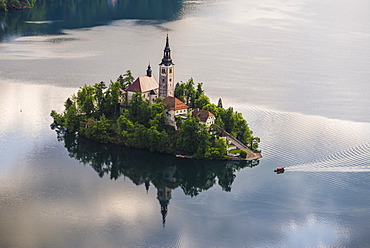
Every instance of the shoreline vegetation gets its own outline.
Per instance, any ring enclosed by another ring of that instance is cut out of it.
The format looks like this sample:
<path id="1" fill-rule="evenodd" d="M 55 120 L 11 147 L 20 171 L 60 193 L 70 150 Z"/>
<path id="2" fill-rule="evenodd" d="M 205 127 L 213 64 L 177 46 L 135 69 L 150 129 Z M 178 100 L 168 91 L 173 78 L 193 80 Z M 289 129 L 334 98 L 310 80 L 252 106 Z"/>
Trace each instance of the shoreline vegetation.
<path id="1" fill-rule="evenodd" d="M 34 6 L 37 1 L 38 0 L 0 0 L 0 12 L 6 12 L 8 11 L 19 10 L 34 7 Z"/>
<path id="2" fill-rule="evenodd" d="M 215 118 L 214 124 L 208 125 L 201 123 L 199 117 L 193 117 L 189 112 L 186 117 L 177 115 L 174 126 L 168 125 L 165 120 L 168 113 L 166 106 L 159 97 L 152 101 L 145 99 L 140 92 L 135 92 L 129 101 L 125 90 L 135 81 L 129 69 L 124 75 L 120 75 L 115 83 L 111 81 L 108 87 L 103 81 L 90 86 L 86 85 L 80 88 L 78 92 L 67 99 L 64 105 L 65 109 L 61 114 L 52 109 L 51 114 L 55 122 L 50 127 L 79 135 L 80 136 L 103 143 L 109 143 L 123 145 L 129 147 L 148 150 L 152 152 L 171 154 L 181 157 L 211 160 L 249 160 L 261 157 L 258 147 L 260 139 L 254 136 L 242 114 L 234 111 L 232 107 L 225 109 L 220 98 L 217 105 L 212 104 L 202 88 L 203 83 L 198 83 L 196 88 L 192 77 L 185 83 L 181 82 L 176 84 L 174 95 L 192 110 L 200 109 L 209 111 Z M 231 135 L 254 153 L 249 155 L 244 149 L 235 154 L 235 147 L 223 136 L 223 132 Z M 229 154 L 230 149 L 234 150 Z"/>

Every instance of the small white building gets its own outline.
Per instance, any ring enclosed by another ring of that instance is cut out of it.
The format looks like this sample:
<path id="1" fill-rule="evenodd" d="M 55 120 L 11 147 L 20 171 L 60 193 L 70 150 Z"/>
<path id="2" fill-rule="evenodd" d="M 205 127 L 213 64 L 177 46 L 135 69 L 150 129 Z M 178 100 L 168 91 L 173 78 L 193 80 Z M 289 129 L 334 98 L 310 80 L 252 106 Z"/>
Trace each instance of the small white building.
<path id="1" fill-rule="evenodd" d="M 168 125 L 174 126 L 176 129 L 176 124 L 175 117 L 181 116 L 179 117 L 186 118 L 187 116 L 189 107 L 184 103 L 175 97 L 171 96 L 168 96 L 162 100 L 162 102 L 165 106 L 165 123 Z"/>
<path id="2" fill-rule="evenodd" d="M 197 108 L 198 109 L 194 109 L 191 113 L 193 118 L 197 118 L 197 116 L 200 120 L 199 123 L 202 124 L 206 124 L 204 125 L 211 126 L 215 121 L 215 116 L 210 112 L 206 110 L 204 110 Z"/>

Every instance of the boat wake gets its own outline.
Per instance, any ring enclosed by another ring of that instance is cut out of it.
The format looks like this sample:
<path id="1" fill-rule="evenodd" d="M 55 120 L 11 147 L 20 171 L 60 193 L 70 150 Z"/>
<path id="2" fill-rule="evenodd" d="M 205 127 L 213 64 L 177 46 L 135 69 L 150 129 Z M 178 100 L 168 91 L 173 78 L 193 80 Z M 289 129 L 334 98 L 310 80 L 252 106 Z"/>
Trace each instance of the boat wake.
<path id="1" fill-rule="evenodd" d="M 285 171 L 315 172 L 370 172 L 370 143 L 365 143 L 365 144 L 348 149 L 319 159 L 304 163 L 285 167 Z"/>

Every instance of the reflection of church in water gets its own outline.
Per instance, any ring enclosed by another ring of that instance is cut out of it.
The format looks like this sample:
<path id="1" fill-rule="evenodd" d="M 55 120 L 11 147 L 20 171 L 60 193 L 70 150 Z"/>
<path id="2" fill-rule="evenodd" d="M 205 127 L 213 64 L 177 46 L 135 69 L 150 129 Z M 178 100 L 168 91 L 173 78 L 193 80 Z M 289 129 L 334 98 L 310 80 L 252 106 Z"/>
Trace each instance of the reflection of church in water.
<path id="1" fill-rule="evenodd" d="M 169 202 L 172 197 L 171 193 L 173 189 L 177 188 L 179 186 L 176 182 L 175 174 L 176 170 L 176 166 L 171 166 L 173 167 L 169 167 L 163 172 L 164 180 L 164 184 L 162 187 L 158 187 L 157 190 L 157 198 L 160 204 L 161 208 L 161 212 L 162 216 L 163 226 L 165 225 Z"/>
<path id="2" fill-rule="evenodd" d="M 172 190 L 173 190 L 179 186 L 179 185 L 175 176 L 176 170 L 176 166 L 174 165 L 175 166 L 170 166 L 166 168 L 166 169 L 162 171 L 162 180 L 155 185 L 152 181 L 152 184 L 156 187 L 157 191 L 157 198 L 159 202 L 161 209 L 162 220 L 163 226 L 165 226 L 167 213 L 168 211 L 168 206 L 172 197 Z M 141 178 L 137 181 L 136 181 L 130 178 L 136 185 L 140 185 L 144 184 L 147 192 L 149 191 L 149 188 L 151 183 L 149 179 L 140 177 Z M 126 176 L 130 177 L 129 175 Z"/>
<path id="3" fill-rule="evenodd" d="M 89 140 L 79 137 L 72 133 L 58 131 L 58 139 L 63 140 L 68 151 L 70 157 L 77 159 L 85 165 L 88 164 L 98 173 L 99 178 L 109 174 L 110 179 L 115 180 L 122 176 L 128 178 L 136 185 L 145 186 L 147 194 L 151 185 L 155 187 L 157 191 L 156 197 L 160 206 L 160 210 L 163 226 L 166 224 L 166 218 L 168 213 L 168 209 L 172 196 L 172 190 L 180 187 L 184 194 L 192 197 L 197 195 L 201 192 L 210 189 L 213 185 L 217 184 L 225 191 L 230 191 L 234 180 L 236 176 L 234 173 L 246 167 L 254 167 L 259 164 L 259 160 L 251 161 L 241 161 L 211 162 L 180 159 L 150 153 L 142 151 L 123 148 L 119 146 L 108 145 L 92 142 Z"/>

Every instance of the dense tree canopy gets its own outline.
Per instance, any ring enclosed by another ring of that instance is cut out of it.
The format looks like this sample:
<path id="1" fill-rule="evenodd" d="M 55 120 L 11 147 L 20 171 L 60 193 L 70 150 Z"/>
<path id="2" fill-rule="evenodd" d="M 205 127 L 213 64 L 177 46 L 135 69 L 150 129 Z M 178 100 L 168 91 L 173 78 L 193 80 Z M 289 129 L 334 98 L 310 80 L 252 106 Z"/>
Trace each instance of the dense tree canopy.
<path id="1" fill-rule="evenodd" d="M 207 129 L 203 126 L 199 124 L 199 120 L 193 118 L 189 118 L 183 121 L 179 129 L 176 146 L 176 148 L 188 154 L 192 155 L 198 152 L 198 148 L 204 150 L 209 146 L 210 135 Z"/>
<path id="2" fill-rule="evenodd" d="M 171 126 L 167 126 L 164 121 L 165 117 L 164 105 L 160 103 L 153 104 L 147 100 L 138 92 L 134 94 L 130 102 L 120 101 L 125 97 L 120 89 L 129 85 L 134 81 L 130 71 L 119 78 L 117 82 L 113 82 L 107 87 L 103 81 L 92 86 L 84 85 L 77 93 L 66 100 L 64 113 L 59 114 L 52 110 L 51 115 L 54 119 L 54 125 L 64 128 L 68 131 L 104 143 L 116 143 L 140 149 L 147 149 L 154 152 L 182 154 L 193 156 L 200 159 L 218 160 L 226 158 L 227 148 L 227 142 L 220 136 L 218 128 L 214 126 L 210 127 L 200 123 L 198 118 L 193 118 L 189 116 L 185 120 L 179 121 L 176 130 Z M 217 124 L 245 144 L 253 149 L 258 146 L 259 139 L 253 136 L 245 120 L 240 113 L 234 112 L 232 107 L 225 109 L 216 105 L 212 104 L 202 88 L 202 83 L 198 84 L 195 90 L 193 79 L 189 79 L 186 83 L 177 83 L 175 91 L 176 96 L 184 101 L 194 108 L 206 109 L 215 115 Z"/>
<path id="3" fill-rule="evenodd" d="M 16 9 L 20 9 L 24 8 L 33 7 L 37 0 L 0 0 L 0 11 L 6 11 Z"/>

